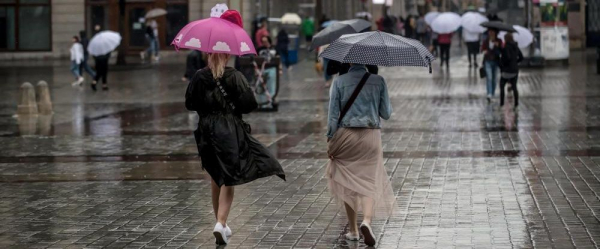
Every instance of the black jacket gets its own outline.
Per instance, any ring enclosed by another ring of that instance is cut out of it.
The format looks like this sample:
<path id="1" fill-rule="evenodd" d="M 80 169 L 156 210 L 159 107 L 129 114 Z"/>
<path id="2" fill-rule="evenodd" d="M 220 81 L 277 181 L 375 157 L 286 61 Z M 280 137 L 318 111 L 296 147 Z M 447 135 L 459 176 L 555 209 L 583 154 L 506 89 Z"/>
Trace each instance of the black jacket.
<path id="1" fill-rule="evenodd" d="M 523 59 L 523 56 L 516 42 L 507 42 L 501 50 L 500 66 L 501 72 L 512 73 L 518 73 L 519 70 L 518 65 Z"/>
<path id="2" fill-rule="evenodd" d="M 248 113 L 257 108 L 257 103 L 253 92 L 242 73 L 232 68 L 227 68 L 219 81 L 227 95 L 227 99 L 219 89 L 210 69 L 206 67 L 196 73 L 188 86 L 185 96 L 185 104 L 187 109 L 198 113 L 199 117 L 198 127 L 194 134 L 202 165 L 219 187 L 223 185 L 230 186 L 242 184 L 267 176 L 276 175 L 285 180 L 285 174 L 277 159 L 272 155 L 270 151 L 253 137 L 242 119 L 242 114 Z M 228 104 L 233 103 L 234 107 Z"/>
<path id="3" fill-rule="evenodd" d="M 204 61 L 202 57 L 202 53 L 200 51 L 194 50 L 188 54 L 186 60 L 186 70 L 184 76 L 185 77 L 191 80 L 191 79 L 198 70 L 203 68 L 206 67 L 206 63 Z"/>
<path id="4" fill-rule="evenodd" d="M 288 34 L 285 30 L 282 29 L 278 34 L 277 36 L 277 40 L 276 49 L 280 51 L 287 51 L 290 42 Z"/>

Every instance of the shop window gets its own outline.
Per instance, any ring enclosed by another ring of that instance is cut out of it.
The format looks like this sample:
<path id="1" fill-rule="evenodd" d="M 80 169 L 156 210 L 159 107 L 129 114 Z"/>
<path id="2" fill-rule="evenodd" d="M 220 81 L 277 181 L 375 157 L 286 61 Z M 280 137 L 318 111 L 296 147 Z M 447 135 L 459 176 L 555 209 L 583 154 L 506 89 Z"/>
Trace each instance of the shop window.
<path id="1" fill-rule="evenodd" d="M 0 0 L 0 50 L 9 51 L 51 51 L 51 21 L 50 0 Z"/>
<path id="2" fill-rule="evenodd" d="M 187 3 L 183 4 L 168 4 L 166 10 L 167 10 L 166 21 L 166 39 L 165 43 L 170 45 L 179 31 L 188 23 L 188 7 Z"/>

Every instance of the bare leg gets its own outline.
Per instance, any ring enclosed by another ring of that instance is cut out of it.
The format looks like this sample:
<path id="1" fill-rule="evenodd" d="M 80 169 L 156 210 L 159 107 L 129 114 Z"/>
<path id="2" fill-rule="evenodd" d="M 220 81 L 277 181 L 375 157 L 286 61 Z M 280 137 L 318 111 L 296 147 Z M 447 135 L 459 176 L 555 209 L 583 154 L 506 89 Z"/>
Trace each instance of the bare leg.
<path id="1" fill-rule="evenodd" d="M 371 223 L 372 218 L 373 214 L 374 200 L 371 198 L 367 197 L 363 197 L 362 199 L 363 213 L 363 221 L 362 223 L 370 225 Z"/>
<path id="2" fill-rule="evenodd" d="M 223 225 L 225 228 L 226 224 L 227 218 L 229 214 L 231 206 L 233 201 L 234 193 L 234 187 L 232 186 L 222 186 L 221 189 L 219 199 L 219 204 L 218 208 L 217 221 Z"/>
<path id="3" fill-rule="evenodd" d="M 357 215 L 355 211 L 346 203 L 345 202 L 345 207 L 348 219 L 349 227 L 349 232 L 353 235 L 358 235 Z"/>
<path id="4" fill-rule="evenodd" d="M 212 201 L 213 209 L 215 216 L 216 219 L 218 219 L 219 201 L 220 191 L 220 187 L 216 184 L 214 180 L 211 179 L 211 189 Z"/>

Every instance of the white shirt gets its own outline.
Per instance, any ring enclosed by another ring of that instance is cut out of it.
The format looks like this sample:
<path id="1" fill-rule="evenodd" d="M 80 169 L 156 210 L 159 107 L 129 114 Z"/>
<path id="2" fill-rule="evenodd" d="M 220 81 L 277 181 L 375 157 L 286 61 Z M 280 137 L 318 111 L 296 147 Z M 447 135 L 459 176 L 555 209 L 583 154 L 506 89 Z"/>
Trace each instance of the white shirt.
<path id="1" fill-rule="evenodd" d="M 82 61 L 84 57 L 84 55 L 83 46 L 79 43 L 78 42 L 73 44 L 70 50 L 71 60 L 71 61 L 75 61 L 79 65 Z"/>
<path id="2" fill-rule="evenodd" d="M 470 32 L 464 29 L 463 30 L 463 38 L 465 42 L 474 42 L 479 41 L 480 37 L 479 33 Z"/>
<path id="3" fill-rule="evenodd" d="M 150 26 L 152 27 L 154 34 L 155 38 L 158 38 L 158 25 L 156 21 L 155 20 L 151 20 L 150 22 Z"/>

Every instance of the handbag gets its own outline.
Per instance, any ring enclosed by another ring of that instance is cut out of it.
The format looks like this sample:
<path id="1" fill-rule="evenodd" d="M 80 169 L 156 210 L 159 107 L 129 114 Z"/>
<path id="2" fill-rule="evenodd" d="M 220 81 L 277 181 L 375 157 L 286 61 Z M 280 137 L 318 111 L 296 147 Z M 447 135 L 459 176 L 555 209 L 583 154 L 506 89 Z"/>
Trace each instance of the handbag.
<path id="1" fill-rule="evenodd" d="M 486 78 L 487 74 L 485 69 L 483 66 L 479 68 L 479 74 L 480 78 Z"/>
<path id="2" fill-rule="evenodd" d="M 223 87 L 220 81 L 220 79 L 219 79 L 217 80 L 216 81 L 217 87 L 218 87 L 225 100 L 232 110 L 234 110 L 237 108 L 229 98 L 229 96 Z M 244 129 L 245 132 L 250 134 L 252 129 L 250 125 L 243 120 L 240 121 L 242 121 L 242 125 Z"/>
<path id="3" fill-rule="evenodd" d="M 338 122 L 338 123 L 342 121 L 343 118 L 346 114 L 357 97 L 361 90 L 364 86 L 367 80 L 370 76 L 370 73 L 366 72 L 350 97 L 348 101 L 342 110 L 339 117 Z"/>

